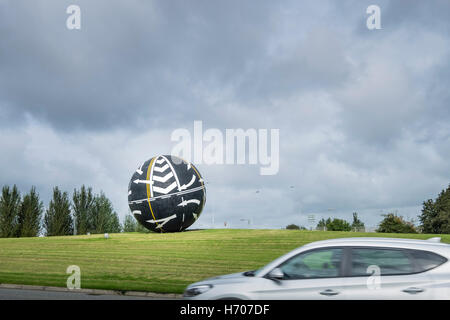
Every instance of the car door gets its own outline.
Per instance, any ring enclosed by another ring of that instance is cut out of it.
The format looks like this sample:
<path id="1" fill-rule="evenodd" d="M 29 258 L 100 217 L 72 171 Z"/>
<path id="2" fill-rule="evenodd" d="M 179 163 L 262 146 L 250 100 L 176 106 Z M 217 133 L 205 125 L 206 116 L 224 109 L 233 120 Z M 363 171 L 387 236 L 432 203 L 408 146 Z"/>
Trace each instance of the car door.
<path id="1" fill-rule="evenodd" d="M 417 271 L 418 282 L 419 282 L 414 293 L 414 291 L 407 292 L 412 295 L 416 296 L 421 299 L 450 299 L 450 272 L 444 263 L 448 265 L 448 259 L 436 253 L 425 250 L 412 250 L 408 250 L 410 256 L 414 262 L 416 273 Z"/>
<path id="2" fill-rule="evenodd" d="M 278 268 L 282 271 L 283 277 L 279 279 L 267 279 L 264 289 L 260 293 L 260 299 L 334 299 L 339 298 L 342 292 L 342 286 L 343 280 L 342 276 L 343 249 L 336 247 L 328 247 L 326 248 L 314 249 L 300 253 L 279 265 Z"/>
<path id="3" fill-rule="evenodd" d="M 388 299 L 429 299 L 431 292 L 423 288 L 428 285 L 429 280 L 424 273 L 417 273 L 417 268 L 409 250 L 393 248 L 363 247 L 351 248 L 349 256 L 350 262 L 345 271 L 346 277 L 342 298 L 354 300 L 369 299 L 375 299 L 379 300 Z"/>

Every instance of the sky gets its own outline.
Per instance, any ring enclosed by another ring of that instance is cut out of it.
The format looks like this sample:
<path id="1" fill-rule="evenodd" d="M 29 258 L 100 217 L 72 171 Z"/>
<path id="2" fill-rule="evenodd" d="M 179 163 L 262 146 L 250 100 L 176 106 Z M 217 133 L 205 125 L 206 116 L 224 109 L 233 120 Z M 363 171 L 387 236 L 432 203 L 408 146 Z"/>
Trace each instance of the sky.
<path id="1" fill-rule="evenodd" d="M 206 181 L 207 201 L 201 216 L 191 228 L 260 228 L 283 228 L 290 223 L 311 227 L 308 216 L 313 214 L 316 222 L 321 218 L 333 217 L 351 220 L 355 210 L 367 227 L 376 227 L 385 213 L 394 212 L 416 221 L 423 201 L 437 196 L 450 182 L 450 21 L 450 1 L 319 1 L 214 0 L 166 1 L 0 0 L 0 185 L 17 185 L 23 194 L 34 185 L 47 207 L 54 185 L 70 193 L 84 185 L 107 195 L 122 220 L 128 212 L 127 187 L 132 175 L 141 163 L 157 155 L 171 153 L 176 143 L 170 139 L 173 132 L 181 128 L 193 133 L 194 121 L 202 121 L 203 129 L 216 128 L 225 134 L 227 129 L 279 129 L 279 169 L 276 175 L 261 175 L 258 164 L 216 164 L 194 163 Z M 381 29 L 368 30 L 366 8 L 374 3 L 380 7 Z M 80 29 L 67 29 L 68 10 L 70 4 L 80 7 Z"/>

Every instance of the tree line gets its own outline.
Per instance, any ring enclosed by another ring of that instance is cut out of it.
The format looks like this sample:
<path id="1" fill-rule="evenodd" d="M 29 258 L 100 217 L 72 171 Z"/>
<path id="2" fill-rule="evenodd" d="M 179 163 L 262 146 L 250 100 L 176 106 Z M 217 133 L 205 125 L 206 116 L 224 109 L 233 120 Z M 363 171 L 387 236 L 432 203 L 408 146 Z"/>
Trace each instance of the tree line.
<path id="1" fill-rule="evenodd" d="M 0 237 L 36 237 L 42 233 L 48 236 L 55 236 L 93 233 L 112 233 L 121 232 L 122 228 L 117 214 L 114 210 L 112 203 L 103 192 L 94 195 L 91 188 L 87 188 L 83 185 L 79 190 L 75 189 L 70 200 L 68 193 L 61 191 L 58 187 L 54 187 L 52 197 L 46 210 L 34 186 L 22 197 L 16 185 L 12 186 L 3 186 L 0 201 Z"/>
<path id="2" fill-rule="evenodd" d="M 375 232 L 386 233 L 416 233 L 439 234 L 450 234 L 450 184 L 446 189 L 442 190 L 436 199 L 428 199 L 422 203 L 422 212 L 419 216 L 420 225 L 416 227 L 413 220 L 409 221 L 403 217 L 394 212 L 382 215 L 383 218 Z M 316 227 L 317 230 L 337 231 L 365 231 L 364 223 L 358 218 L 358 214 L 354 211 L 353 216 L 353 222 L 351 223 L 343 219 L 331 218 L 326 219 L 322 218 L 318 223 Z M 285 229 L 307 229 L 294 224 L 290 224 Z"/>
<path id="3" fill-rule="evenodd" d="M 315 230 L 328 231 L 344 231 L 365 232 L 365 224 L 358 218 L 358 214 L 354 211 L 352 224 L 344 219 L 334 218 L 321 219 L 316 226 Z M 412 222 L 404 220 L 403 216 L 399 216 L 395 213 L 390 213 L 382 216 L 385 216 L 375 231 L 382 233 L 418 233 L 417 229 Z M 306 227 L 291 224 L 286 227 L 286 229 L 295 229 L 306 230 Z"/>
<path id="4" fill-rule="evenodd" d="M 345 220 L 336 218 L 332 219 L 330 218 L 326 219 L 322 218 L 318 223 L 315 230 L 340 231 L 364 231 L 365 227 L 364 223 L 358 218 L 358 215 L 355 211 L 353 214 L 353 221 L 351 224 Z M 294 224 L 291 224 L 286 227 L 286 229 L 293 229 L 306 230 L 308 229 L 300 225 L 300 227 Z"/>
<path id="5" fill-rule="evenodd" d="M 328 218 L 327 220 L 322 219 L 317 223 L 316 229 L 320 230 L 337 231 L 364 231 L 365 227 L 364 223 L 358 218 L 357 212 L 353 212 L 353 221 L 351 224 L 343 219 L 333 218 L 335 219 Z"/>
<path id="6" fill-rule="evenodd" d="M 139 224 L 131 215 L 127 215 L 122 226 L 110 200 L 106 197 L 104 193 L 94 194 L 91 187 L 87 188 L 83 185 L 79 190 L 74 189 L 71 201 L 67 192 L 63 192 L 57 186 L 53 190 L 53 195 L 46 210 L 35 187 L 31 187 L 30 191 L 22 196 L 15 184 L 13 187 L 3 186 L 0 199 L 0 237 L 34 237 L 40 235 L 42 231 L 47 236 L 99 233 L 136 232 L 149 232 L 146 228 Z M 386 214 L 378 227 L 377 232 L 396 233 L 417 233 L 450 234 L 450 185 L 445 189 L 434 199 L 429 199 L 423 202 L 422 214 L 418 217 L 421 223 L 417 228 L 412 221 L 406 221 L 403 217 L 393 213 Z M 354 211 L 352 224 L 343 219 L 321 219 L 315 229 L 334 231 L 364 231 L 365 227 L 363 222 L 358 218 L 358 214 Z M 307 229 L 291 223 L 286 229 Z"/>

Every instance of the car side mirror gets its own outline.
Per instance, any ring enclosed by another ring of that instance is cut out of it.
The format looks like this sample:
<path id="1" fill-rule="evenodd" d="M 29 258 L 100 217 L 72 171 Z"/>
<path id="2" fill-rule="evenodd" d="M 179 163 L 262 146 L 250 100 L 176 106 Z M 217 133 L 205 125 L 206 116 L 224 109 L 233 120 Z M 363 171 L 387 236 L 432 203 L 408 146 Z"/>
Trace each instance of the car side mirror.
<path id="1" fill-rule="evenodd" d="M 268 274 L 268 278 L 274 280 L 280 280 L 284 278 L 284 274 L 282 270 L 279 268 L 275 268 Z"/>

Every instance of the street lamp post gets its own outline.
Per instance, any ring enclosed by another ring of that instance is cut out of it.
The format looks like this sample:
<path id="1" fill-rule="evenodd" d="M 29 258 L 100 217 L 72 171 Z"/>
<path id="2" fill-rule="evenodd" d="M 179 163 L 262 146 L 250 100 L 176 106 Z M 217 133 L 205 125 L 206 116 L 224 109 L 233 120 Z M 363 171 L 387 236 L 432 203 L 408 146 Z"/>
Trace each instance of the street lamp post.
<path id="1" fill-rule="evenodd" d="M 308 217 L 308 222 L 310 223 L 311 227 L 310 226 L 311 232 L 315 221 L 315 215 L 313 214 L 309 214 Z"/>

